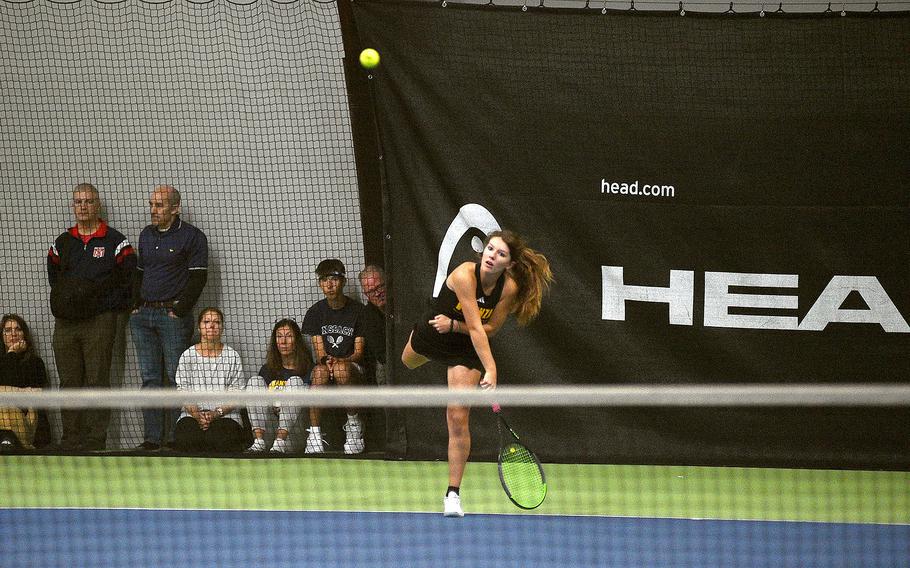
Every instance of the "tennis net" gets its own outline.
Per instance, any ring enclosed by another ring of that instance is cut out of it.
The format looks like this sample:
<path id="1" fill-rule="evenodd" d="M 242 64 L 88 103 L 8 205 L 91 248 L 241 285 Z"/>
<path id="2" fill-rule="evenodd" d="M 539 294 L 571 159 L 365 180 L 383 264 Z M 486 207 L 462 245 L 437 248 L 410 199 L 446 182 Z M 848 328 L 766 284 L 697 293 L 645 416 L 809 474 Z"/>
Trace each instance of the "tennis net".
<path id="1" fill-rule="evenodd" d="M 46 412 L 54 431 L 58 412 L 183 407 L 238 409 L 249 447 L 254 443 L 248 420 L 265 413 L 263 452 L 173 448 L 145 452 L 68 450 L 54 446 L 32 451 L 8 445 L 0 459 L 0 523 L 8 532 L 0 545 L 0 558 L 11 566 L 170 566 L 190 560 L 221 566 L 563 566 L 906 566 L 910 535 L 910 484 L 907 422 L 910 387 L 893 385 L 687 385 L 499 388 L 495 391 L 450 391 L 438 387 L 319 389 L 273 392 L 60 391 L 0 393 L 4 416 L 27 409 Z M 541 459 L 547 495 L 541 505 L 528 511 L 515 506 L 504 490 L 497 461 L 503 442 L 515 442 L 490 408 L 494 402 L 521 443 Z M 446 518 L 442 513 L 448 478 L 446 405 L 471 407 L 472 454 L 459 489 L 465 518 Z M 723 433 L 735 420 L 746 429 L 755 414 L 776 417 L 774 430 Z M 346 453 L 350 414 L 358 415 L 365 446 L 362 453 Z M 319 408 L 324 453 L 307 453 L 313 408 Z M 282 423 L 290 431 L 285 452 L 270 450 Z M 621 425 L 629 420 L 651 436 L 626 440 Z M 853 432 L 820 432 L 839 421 L 852 423 Z M 666 448 L 669 436 L 681 450 L 650 453 L 648 448 Z M 279 422 L 282 413 L 293 414 L 293 424 Z"/>

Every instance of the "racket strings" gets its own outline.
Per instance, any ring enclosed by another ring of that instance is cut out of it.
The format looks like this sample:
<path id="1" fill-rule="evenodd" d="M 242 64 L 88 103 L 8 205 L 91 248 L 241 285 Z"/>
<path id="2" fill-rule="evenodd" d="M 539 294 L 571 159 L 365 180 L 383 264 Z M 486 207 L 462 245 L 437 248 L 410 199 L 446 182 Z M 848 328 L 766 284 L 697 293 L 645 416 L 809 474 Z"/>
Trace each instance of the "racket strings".
<path id="1" fill-rule="evenodd" d="M 502 479 L 512 499 L 521 506 L 529 508 L 535 507 L 541 503 L 546 494 L 546 487 L 540 466 L 529 450 L 517 443 L 511 443 L 503 448 L 500 454 L 500 466 Z"/>

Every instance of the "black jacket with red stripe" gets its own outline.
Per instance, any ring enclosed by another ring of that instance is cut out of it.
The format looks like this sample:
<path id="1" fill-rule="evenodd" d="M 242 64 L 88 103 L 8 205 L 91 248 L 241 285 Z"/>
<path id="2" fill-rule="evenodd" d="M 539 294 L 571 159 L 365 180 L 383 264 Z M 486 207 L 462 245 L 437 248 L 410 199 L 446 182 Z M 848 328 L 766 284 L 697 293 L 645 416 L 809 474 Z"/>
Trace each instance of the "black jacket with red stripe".
<path id="1" fill-rule="evenodd" d="M 131 281 L 137 264 L 137 259 L 133 247 L 124 235 L 102 221 L 95 233 L 86 237 L 80 236 L 78 230 L 75 226 L 58 236 L 48 252 L 47 260 L 48 278 L 52 288 L 60 282 L 62 273 L 88 282 L 98 287 L 99 299 L 96 308 L 97 313 L 122 310 L 129 307 Z"/>

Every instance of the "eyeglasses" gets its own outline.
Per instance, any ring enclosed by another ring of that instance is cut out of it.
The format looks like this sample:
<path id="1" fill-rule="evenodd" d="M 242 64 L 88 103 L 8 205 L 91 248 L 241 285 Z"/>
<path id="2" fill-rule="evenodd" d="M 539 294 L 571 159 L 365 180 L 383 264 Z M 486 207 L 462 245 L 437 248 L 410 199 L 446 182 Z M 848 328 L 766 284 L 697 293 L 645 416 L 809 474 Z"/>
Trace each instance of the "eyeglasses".
<path id="1" fill-rule="evenodd" d="M 364 294 L 368 297 L 372 297 L 380 293 L 385 291 L 385 285 L 386 284 L 382 283 L 370 289 L 364 289 Z"/>

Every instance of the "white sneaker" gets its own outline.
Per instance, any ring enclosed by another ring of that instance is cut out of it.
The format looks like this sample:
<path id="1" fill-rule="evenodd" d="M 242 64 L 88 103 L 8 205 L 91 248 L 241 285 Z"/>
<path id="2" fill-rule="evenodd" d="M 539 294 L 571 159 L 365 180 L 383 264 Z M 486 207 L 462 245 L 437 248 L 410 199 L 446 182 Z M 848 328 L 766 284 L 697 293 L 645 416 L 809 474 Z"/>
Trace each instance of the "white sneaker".
<path id="1" fill-rule="evenodd" d="M 322 437 L 321 432 L 313 432 L 312 429 L 308 429 L 308 435 L 305 450 L 305 454 L 319 454 L 324 453 L 326 444 Z"/>
<path id="2" fill-rule="evenodd" d="M 365 444 L 363 438 L 356 438 L 347 440 L 344 445 L 344 450 L 345 454 L 359 454 L 363 452 L 365 448 Z"/>
<path id="3" fill-rule="evenodd" d="M 358 418 L 349 418 L 343 428 L 346 434 L 346 440 L 344 446 L 344 450 L 345 454 L 357 454 L 362 453 L 364 449 L 363 430 L 364 430 L 362 421 Z"/>
<path id="4" fill-rule="evenodd" d="M 444 499 L 444 517 L 463 517 L 464 513 L 462 509 L 459 495 L 450 491 Z"/>
<path id="5" fill-rule="evenodd" d="M 289 445 L 287 440 L 285 439 L 276 438 L 270 450 L 270 453 L 275 453 L 286 454 L 289 449 Z"/>
<path id="6" fill-rule="evenodd" d="M 257 438 L 254 442 L 244 453 L 260 453 L 266 451 L 265 440 L 262 438 Z"/>

